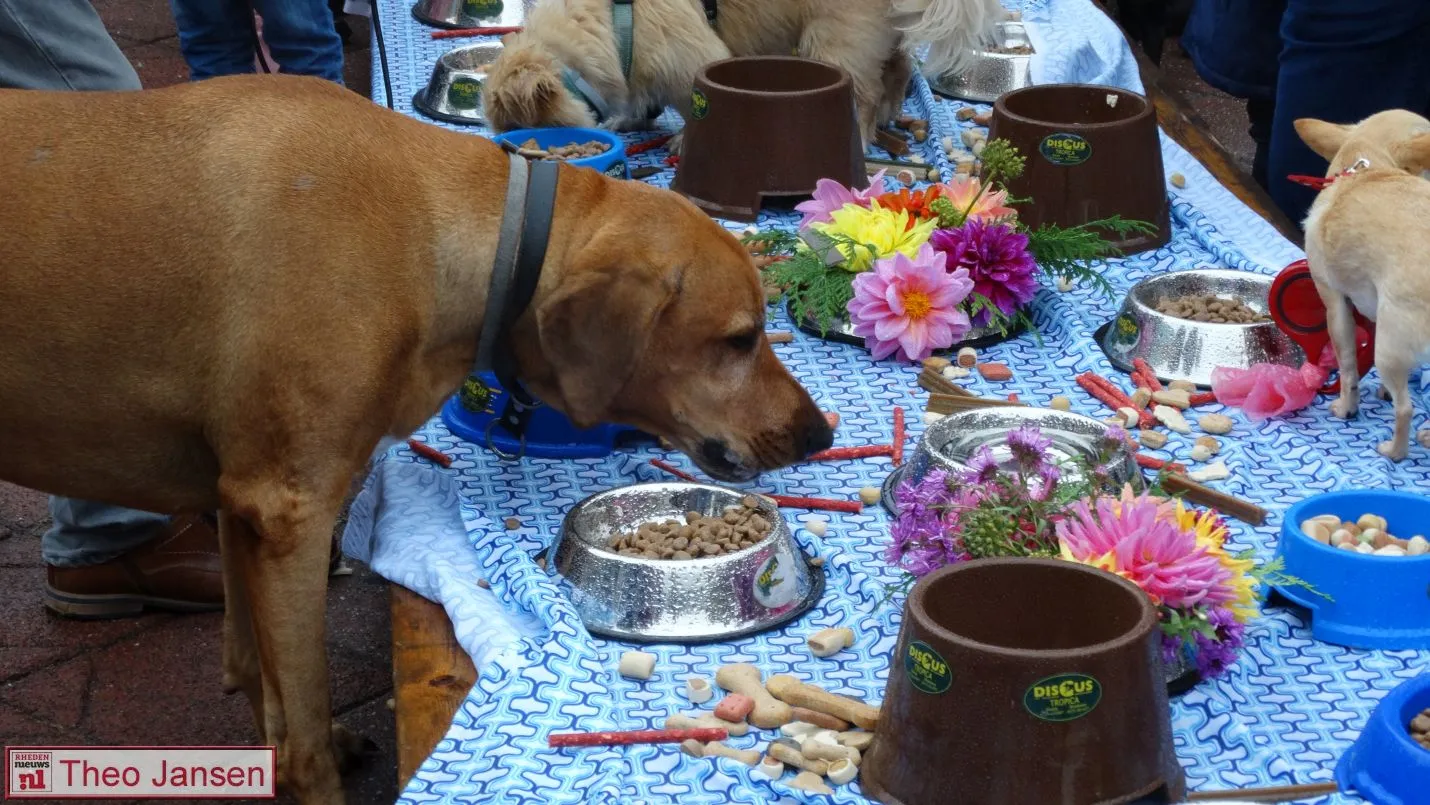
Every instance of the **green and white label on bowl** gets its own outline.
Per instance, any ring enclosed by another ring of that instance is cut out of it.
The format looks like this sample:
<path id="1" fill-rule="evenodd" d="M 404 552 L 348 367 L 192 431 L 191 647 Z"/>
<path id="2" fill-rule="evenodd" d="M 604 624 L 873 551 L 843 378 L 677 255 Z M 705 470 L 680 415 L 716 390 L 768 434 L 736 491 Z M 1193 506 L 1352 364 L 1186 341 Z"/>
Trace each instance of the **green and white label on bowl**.
<path id="1" fill-rule="evenodd" d="M 463 11 L 466 16 L 477 18 L 490 18 L 501 14 L 504 9 L 503 0 L 464 0 Z"/>
<path id="2" fill-rule="evenodd" d="M 1053 164 L 1061 166 L 1074 166 L 1086 162 L 1092 155 L 1091 145 L 1085 138 L 1073 133 L 1054 133 L 1048 135 L 1041 141 L 1039 150 L 1043 157 Z"/>
<path id="3" fill-rule="evenodd" d="M 1028 688 L 1024 696 L 1024 705 L 1029 713 L 1040 720 L 1052 722 L 1065 722 L 1075 720 L 1088 714 L 1097 706 L 1102 696 L 1102 686 L 1094 677 L 1077 673 L 1064 673 L 1039 680 Z"/>
<path id="4" fill-rule="evenodd" d="M 923 641 L 910 641 L 905 649 L 904 666 L 905 672 L 912 685 L 921 692 L 932 695 L 942 694 L 950 688 L 952 680 L 951 670 L 948 664 L 937 651 Z"/>
<path id="5" fill-rule="evenodd" d="M 773 555 L 760 565 L 752 584 L 754 598 L 760 605 L 769 609 L 779 609 L 793 602 L 797 596 L 798 587 L 795 575 L 792 571 L 794 563 L 781 552 Z"/>
<path id="6" fill-rule="evenodd" d="M 626 162 L 623 160 L 618 160 L 603 171 L 604 174 L 613 178 L 622 179 L 626 178 Z"/>
<path id="7" fill-rule="evenodd" d="M 697 120 L 705 118 L 709 111 L 709 101 L 707 96 L 700 89 L 695 89 L 692 93 L 691 103 L 692 117 Z"/>
<path id="8" fill-rule="evenodd" d="M 459 77 L 454 79 L 447 92 L 447 100 L 450 106 L 457 109 L 468 110 L 475 109 L 478 105 L 481 96 L 482 84 L 473 78 Z"/>

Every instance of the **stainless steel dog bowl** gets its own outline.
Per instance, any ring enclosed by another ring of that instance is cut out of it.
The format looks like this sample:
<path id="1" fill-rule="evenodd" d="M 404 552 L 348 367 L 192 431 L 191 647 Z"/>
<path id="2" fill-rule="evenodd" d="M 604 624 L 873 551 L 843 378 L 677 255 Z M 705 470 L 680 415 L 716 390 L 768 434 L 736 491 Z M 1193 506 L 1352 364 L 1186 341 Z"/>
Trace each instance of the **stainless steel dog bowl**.
<path id="1" fill-rule="evenodd" d="M 1254 324 L 1202 323 L 1158 313 L 1155 306 L 1160 298 L 1213 294 L 1221 298 L 1235 299 L 1264 314 L 1268 314 L 1268 299 L 1273 277 L 1248 272 L 1220 269 L 1196 269 L 1158 275 L 1139 282 L 1129 292 L 1116 318 L 1099 330 L 1096 339 L 1112 364 L 1125 371 L 1132 371 L 1134 359 L 1142 358 L 1161 381 L 1184 380 L 1209 388 L 1213 369 L 1220 367 L 1247 368 L 1256 363 L 1274 363 L 1298 368 L 1304 361 L 1303 351 L 1270 320 Z"/>
<path id="2" fill-rule="evenodd" d="M 428 117 L 456 124 L 485 125 L 486 121 L 482 111 L 482 95 L 486 79 L 486 68 L 502 52 L 502 46 L 498 41 L 460 47 L 447 52 L 437 60 L 428 83 L 416 93 L 413 99 L 413 107 Z"/>
<path id="3" fill-rule="evenodd" d="M 412 14 L 418 21 L 431 26 L 446 29 L 459 29 L 485 27 L 507 27 L 524 25 L 527 13 L 536 0 L 418 0 L 412 8 Z"/>
<path id="4" fill-rule="evenodd" d="M 896 516 L 900 512 L 894 495 L 899 484 L 906 480 L 917 481 L 933 468 L 959 473 L 982 447 L 989 446 L 1000 466 L 1011 468 L 1015 462 L 1006 445 L 1007 433 L 1021 426 L 1034 423 L 1052 443 L 1047 453 L 1062 469 L 1064 478 L 1073 479 L 1082 477 L 1075 463 L 1079 460 L 1095 461 L 1099 454 L 1099 444 L 1110 426 L 1092 418 L 1067 412 L 1031 407 L 995 407 L 966 411 L 943 417 L 926 428 L 918 446 L 907 462 L 889 474 L 882 487 L 882 503 L 889 513 Z M 1127 483 L 1140 490 L 1145 482 L 1130 449 L 1124 443 L 1114 453 L 1109 463 L 1109 491 L 1115 491 Z"/>
<path id="5" fill-rule="evenodd" d="M 998 24 L 997 37 L 1000 43 L 999 49 L 979 51 L 974 54 L 968 67 L 956 73 L 943 74 L 929 83 L 932 90 L 942 95 L 976 102 L 991 103 L 1007 92 L 1031 85 L 1030 69 L 1032 45 L 1023 22 L 1006 21 Z M 1007 52 L 1021 49 L 1027 52 Z"/>
<path id="6" fill-rule="evenodd" d="M 566 516 L 552 552 L 556 571 L 569 583 L 571 600 L 589 632 L 626 641 L 692 643 L 726 640 L 767 630 L 785 623 L 805 612 L 823 595 L 824 574 L 808 565 L 783 517 L 769 501 L 760 499 L 760 509 L 774 526 L 768 537 L 751 547 L 734 553 L 689 560 L 656 560 L 620 555 L 605 548 L 615 534 L 647 523 L 674 520 L 684 523 L 687 510 L 716 516 L 748 494 L 712 485 L 671 482 L 632 485 L 595 494 L 578 504 Z"/>

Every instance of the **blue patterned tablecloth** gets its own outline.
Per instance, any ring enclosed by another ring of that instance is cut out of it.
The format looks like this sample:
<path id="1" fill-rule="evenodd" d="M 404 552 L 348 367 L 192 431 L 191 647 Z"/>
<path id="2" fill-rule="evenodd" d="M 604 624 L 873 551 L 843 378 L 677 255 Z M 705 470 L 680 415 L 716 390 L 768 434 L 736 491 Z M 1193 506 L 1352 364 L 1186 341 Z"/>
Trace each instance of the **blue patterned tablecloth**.
<path id="1" fill-rule="evenodd" d="M 899 603 L 880 603 L 895 576 L 880 558 L 888 540 L 888 517 L 876 506 L 855 515 L 834 515 L 822 540 L 798 525 L 817 515 L 800 512 L 790 517 L 803 548 L 826 559 L 827 592 L 814 609 L 781 630 L 718 645 L 648 647 L 660 657 L 654 677 L 643 684 L 618 677 L 615 662 L 628 645 L 589 636 L 565 596 L 560 579 L 535 565 L 569 507 L 594 492 L 659 475 L 645 462 L 659 450 L 626 450 L 604 459 L 505 461 L 453 435 L 435 418 L 416 435 L 454 458 L 451 469 L 439 469 L 400 445 L 384 454 L 353 505 L 343 543 L 349 555 L 370 563 L 376 572 L 445 606 L 460 642 L 472 655 L 480 676 L 443 739 L 400 796 L 403 803 L 771 803 L 832 801 L 758 779 L 734 761 L 687 758 L 671 745 L 555 752 L 544 747 L 549 731 L 657 728 L 668 714 L 693 709 L 678 692 L 687 674 L 710 675 L 722 663 L 752 662 L 768 673 L 792 673 L 836 692 L 879 701 L 900 620 Z M 1380 699 L 1396 685 L 1430 669 L 1430 652 L 1350 650 L 1313 641 L 1301 613 L 1272 609 L 1248 629 L 1249 646 L 1225 678 L 1200 685 L 1171 704 L 1177 751 L 1193 790 L 1325 781 Z M 1260 529 L 1233 522 L 1232 543 L 1271 557 L 1285 508 L 1308 494 L 1349 487 L 1430 488 L 1430 461 L 1422 448 L 1398 466 L 1379 458 L 1373 447 L 1391 429 L 1391 406 L 1367 395 L 1359 421 L 1333 420 L 1322 403 L 1291 418 L 1253 425 L 1231 410 L 1237 425 L 1221 455 L 1234 475 L 1216 486 L 1264 505 L 1272 515 Z M 1161 250 L 1107 263 L 1106 274 L 1120 293 L 1149 274 L 1213 265 L 1271 274 L 1302 255 L 1212 178 L 1193 157 L 1163 136 L 1165 169 L 1185 175 L 1186 188 L 1171 188 L 1175 238 Z M 985 355 L 1015 368 L 1008 383 L 971 382 L 973 390 L 1042 404 L 1066 393 L 1080 412 L 1101 417 L 1105 412 L 1070 381 L 1079 371 L 1115 372 L 1092 341 L 1092 332 L 1112 316 L 1119 302 L 1077 288 L 1070 292 L 1043 291 L 1034 304 L 1042 345 L 1029 335 L 988 349 Z M 888 443 L 894 405 L 908 410 L 911 440 L 922 431 L 916 367 L 891 361 L 874 364 L 863 350 L 799 335 L 774 349 L 824 408 L 841 414 L 837 445 Z M 1135 64 L 1117 28 L 1087 0 L 1046 0 L 1022 4 L 1040 54 L 1033 65 L 1037 80 L 1105 83 L 1141 92 Z M 402 2 L 381 3 L 396 109 L 416 117 L 409 100 L 451 41 L 434 40 Z M 880 484 L 890 468 L 887 458 L 791 468 L 760 479 L 759 488 L 787 494 L 848 498 L 858 487 Z M 858 646 L 829 660 L 809 659 L 803 636 L 832 624 L 853 626 Z M 936 132 L 957 134 L 956 102 L 938 101 L 919 80 L 908 101 L 909 112 L 931 118 Z M 857 783 L 839 788 L 832 802 L 866 803 Z M 1190 440 L 1175 435 L 1161 456 L 1186 459 Z M 931 136 L 923 156 L 946 170 L 948 163 Z M 663 151 L 633 157 L 632 166 L 661 166 Z M 792 226 L 796 218 L 766 214 L 760 226 Z M 769 733 L 729 741 L 742 749 L 768 741 Z M 1361 802 L 1349 795 L 1314 799 L 1321 805 Z M 783 312 L 774 311 L 771 326 L 793 330 Z M 507 532 L 500 522 L 517 517 L 522 527 Z M 668 186 L 670 170 L 648 180 Z M 375 95 L 383 103 L 382 83 L 374 73 Z"/>

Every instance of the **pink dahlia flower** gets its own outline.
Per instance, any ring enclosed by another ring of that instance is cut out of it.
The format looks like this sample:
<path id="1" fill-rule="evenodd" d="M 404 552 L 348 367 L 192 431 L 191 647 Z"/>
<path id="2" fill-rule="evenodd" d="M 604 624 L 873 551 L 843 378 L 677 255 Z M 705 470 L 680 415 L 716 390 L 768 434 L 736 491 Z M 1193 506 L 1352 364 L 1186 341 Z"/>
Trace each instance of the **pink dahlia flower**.
<path id="1" fill-rule="evenodd" d="M 815 223 L 826 223 L 832 220 L 832 213 L 843 208 L 848 203 L 868 208 L 874 198 L 884 193 L 884 177 L 885 169 L 881 169 L 871 177 L 867 189 L 851 189 L 831 179 L 822 178 L 817 181 L 811 200 L 796 205 L 795 209 L 804 214 L 799 224 L 799 229 L 803 230 Z"/>
<path id="2" fill-rule="evenodd" d="M 1007 191 L 989 189 L 985 192 L 978 178 L 960 175 L 941 185 L 940 196 L 949 200 L 954 209 L 961 212 L 967 210 L 967 220 L 980 220 L 986 223 L 1008 222 L 1016 217 L 1016 210 L 1006 205 Z"/>
<path id="3" fill-rule="evenodd" d="M 876 361 L 898 352 L 907 360 L 923 360 L 935 349 L 951 346 L 971 328 L 969 317 L 959 308 L 974 286 L 965 269 L 946 270 L 946 257 L 924 243 L 913 258 L 901 253 L 875 261 L 873 270 L 856 275 L 853 281 L 854 297 L 847 305 L 855 335 L 862 336 Z"/>
<path id="4" fill-rule="evenodd" d="M 990 224 L 971 218 L 958 228 L 937 230 L 929 240 L 934 248 L 948 255 L 948 265 L 952 268 L 965 267 L 974 283 L 974 292 L 987 298 L 1004 316 L 1011 316 L 1030 302 L 1036 296 L 1039 286 L 1036 278 L 1037 266 L 1028 248 L 1028 237 L 1001 223 Z M 992 314 L 982 309 L 973 321 L 980 327 L 987 323 Z"/>

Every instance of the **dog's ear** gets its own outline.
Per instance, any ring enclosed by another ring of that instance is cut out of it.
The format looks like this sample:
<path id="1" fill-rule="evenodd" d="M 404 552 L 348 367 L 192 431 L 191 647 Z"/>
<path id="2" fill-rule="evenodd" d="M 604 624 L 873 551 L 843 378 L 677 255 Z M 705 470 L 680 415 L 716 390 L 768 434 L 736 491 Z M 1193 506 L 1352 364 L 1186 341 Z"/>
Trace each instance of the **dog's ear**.
<path id="1" fill-rule="evenodd" d="M 1398 166 L 1412 174 L 1419 174 L 1430 171 L 1430 133 L 1423 133 L 1396 144 L 1390 150 Z"/>
<path id="2" fill-rule="evenodd" d="M 539 308 L 536 315 L 542 352 L 550 365 L 566 409 L 565 413 L 577 427 L 592 427 L 609 415 L 611 403 L 630 379 L 650 345 L 658 320 L 680 291 L 678 276 L 661 279 L 652 272 L 610 268 L 577 272 L 558 287 L 552 298 Z"/>
<path id="3" fill-rule="evenodd" d="M 1311 118 L 1303 118 L 1295 121 L 1294 126 L 1298 134 L 1310 149 L 1330 162 L 1334 160 L 1336 155 L 1347 140 L 1354 127 L 1350 125 L 1330 123 Z"/>

